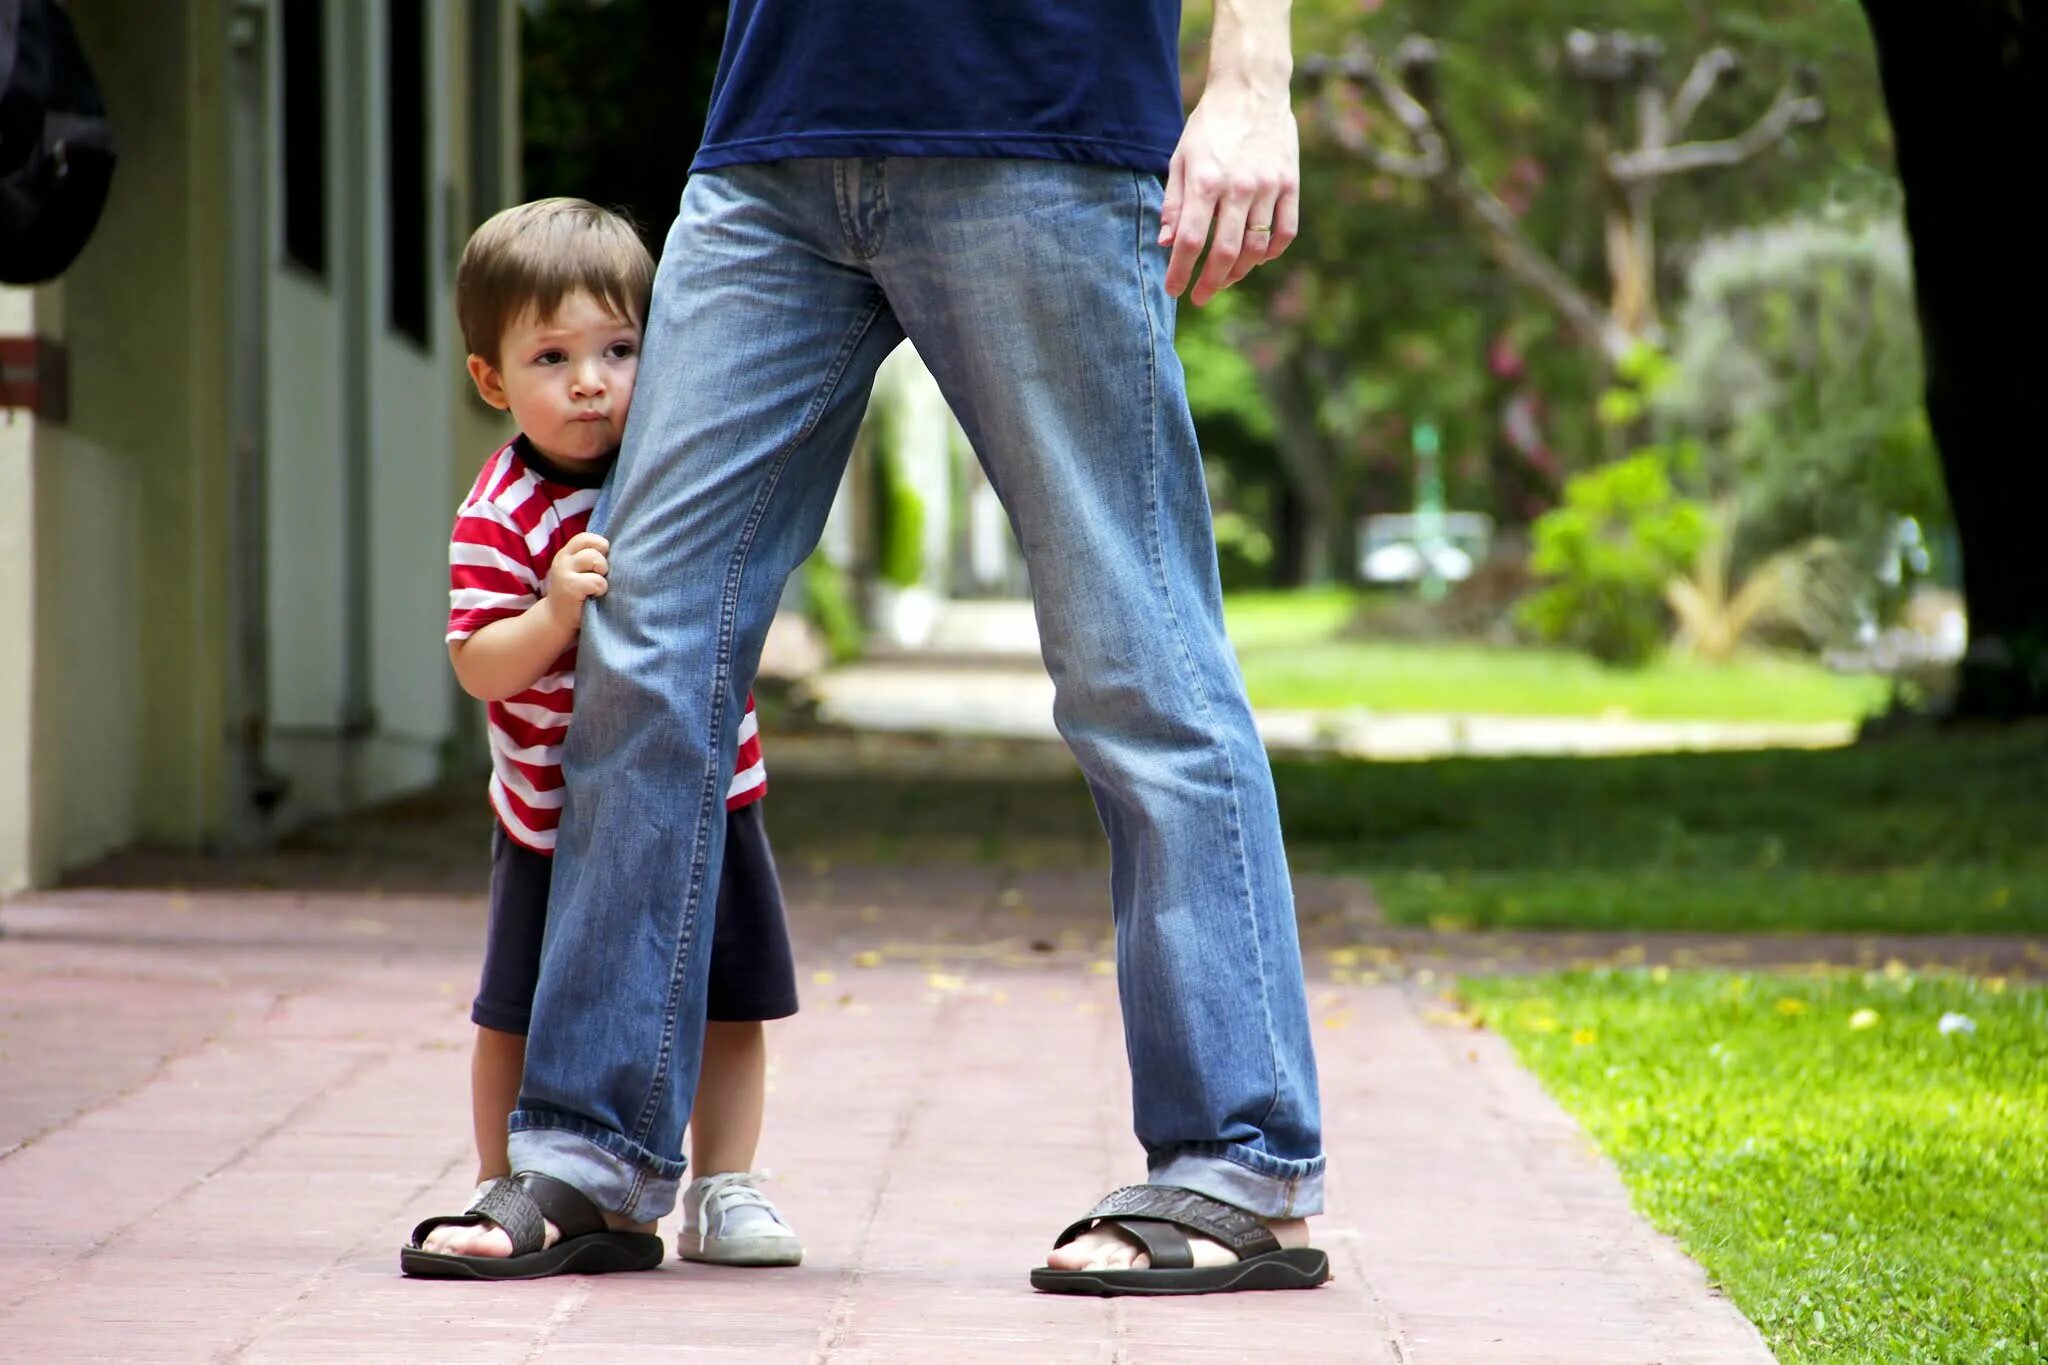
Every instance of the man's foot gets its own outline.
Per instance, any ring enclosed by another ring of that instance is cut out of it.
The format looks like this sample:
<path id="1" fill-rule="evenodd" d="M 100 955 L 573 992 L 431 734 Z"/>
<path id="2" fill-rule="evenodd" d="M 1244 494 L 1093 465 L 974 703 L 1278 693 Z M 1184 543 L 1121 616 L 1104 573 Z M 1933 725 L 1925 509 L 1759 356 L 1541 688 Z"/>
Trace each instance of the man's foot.
<path id="1" fill-rule="evenodd" d="M 1030 1272 L 1033 1287 L 1048 1293 L 1110 1296 L 1232 1293 L 1249 1290 L 1311 1289 L 1329 1281 L 1328 1255 L 1310 1245 L 1304 1219 L 1267 1219 L 1187 1188 L 1147 1184 L 1116 1190 L 1059 1235 L 1045 1264 Z"/>
<path id="2" fill-rule="evenodd" d="M 400 1272 L 410 1277 L 428 1279 L 496 1280 L 543 1278 L 567 1273 L 595 1274 L 656 1269 L 664 1257 L 663 1243 L 650 1227 L 606 1212 L 579 1189 L 542 1173 L 529 1171 L 489 1184 L 477 1202 L 463 1215 L 430 1217 L 418 1224 L 400 1254 Z"/>
<path id="3" fill-rule="evenodd" d="M 757 1174 L 730 1171 L 697 1179 L 687 1187 L 684 1198 L 684 1225 L 678 1236 L 678 1253 L 684 1260 L 735 1266 L 792 1266 L 802 1263 L 803 1245 L 770 1200 L 756 1187 Z"/>
<path id="4" fill-rule="evenodd" d="M 1113 1226 L 1101 1226 L 1048 1253 L 1046 1265 L 1058 1270 L 1083 1270 L 1147 1269 L 1150 1259 L 1136 1241 Z M 1240 1259 L 1228 1247 L 1206 1236 L 1191 1232 L 1187 1237 L 1195 1269 L 1227 1265 Z M 1261 1220 L 1283 1248 L 1305 1248 L 1311 1243 L 1306 1219 Z"/>
<path id="5" fill-rule="evenodd" d="M 511 1257 L 513 1248 L 510 1236 L 502 1227 L 491 1225 L 450 1225 L 438 1228 L 431 1232 L 420 1246 L 422 1250 L 438 1254 L 500 1258 Z M 609 1231 L 652 1234 L 656 1224 L 633 1222 L 608 1211 L 603 1211 L 604 1224 Z M 544 1219 L 543 1250 L 554 1247 L 560 1238 L 560 1231 L 554 1222 Z M 476 1189 L 472 1207 L 487 1194 L 492 1186 L 506 1177 L 497 1177 L 480 1182 Z"/>

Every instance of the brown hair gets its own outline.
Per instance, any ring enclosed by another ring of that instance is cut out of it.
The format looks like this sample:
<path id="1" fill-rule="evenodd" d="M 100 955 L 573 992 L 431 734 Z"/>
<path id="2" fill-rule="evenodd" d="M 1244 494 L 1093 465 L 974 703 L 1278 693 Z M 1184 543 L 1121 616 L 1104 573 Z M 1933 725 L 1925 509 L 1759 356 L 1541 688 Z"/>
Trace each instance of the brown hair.
<path id="1" fill-rule="evenodd" d="M 456 312 L 468 350 L 496 367 L 503 334 L 531 308 L 545 323 L 569 295 L 584 291 L 620 314 L 645 324 L 655 264 L 628 218 L 581 199 L 554 196 L 501 210 L 477 228 L 464 249 L 456 275 Z"/>

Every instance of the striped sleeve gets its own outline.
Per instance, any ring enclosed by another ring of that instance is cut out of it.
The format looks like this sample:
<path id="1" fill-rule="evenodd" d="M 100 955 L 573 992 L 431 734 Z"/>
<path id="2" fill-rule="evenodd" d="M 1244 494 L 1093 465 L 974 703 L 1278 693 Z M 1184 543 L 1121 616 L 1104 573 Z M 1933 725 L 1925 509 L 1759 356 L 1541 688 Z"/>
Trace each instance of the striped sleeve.
<path id="1" fill-rule="evenodd" d="M 489 496 L 497 463 L 494 459 L 459 512 L 452 531 L 449 558 L 450 582 L 450 610 L 446 639 L 451 642 L 463 640 L 492 623 L 519 615 L 537 602 L 544 582 L 534 563 L 527 539 L 517 528 L 510 516 Z"/>
<path id="2" fill-rule="evenodd" d="M 728 810 L 734 810 L 762 799 L 767 793 L 767 773 L 759 735 L 759 725 L 753 696 L 749 694 L 738 733 L 738 748 L 735 771 L 728 787 L 726 805 Z"/>

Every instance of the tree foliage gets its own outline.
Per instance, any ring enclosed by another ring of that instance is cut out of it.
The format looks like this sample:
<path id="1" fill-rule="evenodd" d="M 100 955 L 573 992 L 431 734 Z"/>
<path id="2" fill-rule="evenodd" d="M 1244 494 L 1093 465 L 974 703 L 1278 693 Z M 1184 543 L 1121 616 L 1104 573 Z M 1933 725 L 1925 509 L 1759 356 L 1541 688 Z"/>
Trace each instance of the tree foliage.
<path id="1" fill-rule="evenodd" d="M 525 198 L 568 194 L 627 211 L 657 254 L 676 212 L 689 164 L 700 139 L 724 27 L 725 4 L 665 0 L 533 0 L 521 5 L 521 90 L 524 149 L 522 170 Z"/>
<path id="2" fill-rule="evenodd" d="M 1454 505 L 1490 511 L 1512 527 L 1554 504 L 1565 476 L 1623 451 L 1597 421 L 1594 402 L 1606 383 L 1601 358 L 1565 337 L 1553 312 L 1501 273 L 1483 242 L 1422 184 L 1372 170 L 1303 105 L 1303 234 L 1283 260 L 1250 276 L 1233 311 L 1183 310 L 1183 345 L 1221 337 L 1249 356 L 1275 432 L 1272 448 L 1238 447 L 1227 456 L 1242 482 L 1292 480 L 1311 489 L 1324 513 L 1323 567 L 1341 570 L 1350 519 L 1363 512 L 1405 510 L 1412 498 L 1408 432 L 1414 419 L 1430 419 L 1443 433 L 1448 492 Z M 1301 0 L 1294 5 L 1296 54 L 1339 53 L 1354 35 L 1390 52 L 1409 34 L 1427 34 L 1439 48 L 1442 122 L 1475 175 L 1514 212 L 1520 229 L 1590 293 L 1604 297 L 1604 243 L 1587 138 L 1588 94 L 1564 70 L 1563 45 L 1572 28 L 1628 29 L 1660 39 L 1674 67 L 1719 44 L 1742 52 L 1747 73 L 1726 99 L 1702 106 L 1693 135 L 1719 138 L 1741 132 L 1794 68 L 1811 66 L 1830 120 L 1737 169 L 1675 179 L 1657 200 L 1660 285 L 1668 298 L 1682 298 L 1684 258 L 1700 238 L 1836 203 L 1895 204 L 1886 128 L 1868 39 L 1855 0 L 1585 0 L 1564 4 L 1503 0 Z M 1209 7 L 1187 6 L 1187 94 L 1199 94 Z M 1198 374 L 1191 390 L 1201 420 L 1222 408 L 1243 424 L 1242 384 L 1222 396 Z M 1384 114 L 1364 105 L 1345 111 L 1369 136 L 1394 138 Z"/>
<path id="3" fill-rule="evenodd" d="M 1739 500 L 1742 515 L 1736 559 L 1765 557 L 1817 535 L 1837 542 L 1866 573 L 1877 569 L 1900 517 L 1912 517 L 1931 533 L 1949 529 L 1946 498 L 1923 407 L 1920 350 L 1904 236 L 1895 219 L 1864 221 L 1803 220 L 1715 239 L 1700 251 L 1690 272 L 1671 378 L 1657 396 L 1661 412 L 1700 440 L 1710 456 L 1707 473 L 1715 496 Z"/>

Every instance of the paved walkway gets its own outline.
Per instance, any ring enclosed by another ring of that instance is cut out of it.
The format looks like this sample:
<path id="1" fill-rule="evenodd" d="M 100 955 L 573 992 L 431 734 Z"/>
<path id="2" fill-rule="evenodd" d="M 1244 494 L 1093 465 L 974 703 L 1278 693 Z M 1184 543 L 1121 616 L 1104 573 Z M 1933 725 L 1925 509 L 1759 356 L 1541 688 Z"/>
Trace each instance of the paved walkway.
<path id="1" fill-rule="evenodd" d="M 984 872 L 901 873 L 885 903 L 872 883 L 797 870 L 791 883 L 808 986 L 805 1012 L 776 1029 L 766 1164 L 810 1252 L 802 1269 L 740 1273 L 672 1263 L 654 1274 L 505 1286 L 406 1283 L 395 1272 L 395 1250 L 415 1219 L 459 1207 L 468 1187 L 465 1003 L 483 909 L 476 897 L 98 890 L 37 895 L 0 908 L 0 1334 L 17 1359 L 860 1362 L 1474 1362 L 1574 1365 L 1768 1361 L 1758 1336 L 1686 1259 L 1631 1214 L 1615 1176 L 1491 1035 L 1444 1028 L 1416 985 L 1318 979 L 1312 988 L 1332 1157 L 1330 1212 L 1315 1225 L 1340 1278 L 1324 1291 L 1173 1302 L 1070 1300 L 1032 1294 L 1023 1276 L 1057 1226 L 1135 1170 L 1114 993 L 1097 944 L 1064 929 L 1044 942 L 1014 935 L 1031 903 Z"/>

